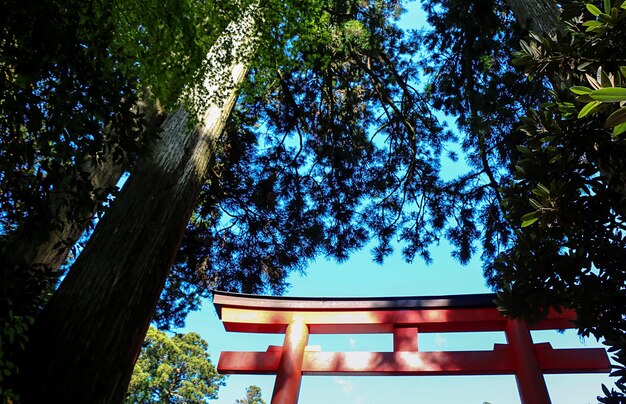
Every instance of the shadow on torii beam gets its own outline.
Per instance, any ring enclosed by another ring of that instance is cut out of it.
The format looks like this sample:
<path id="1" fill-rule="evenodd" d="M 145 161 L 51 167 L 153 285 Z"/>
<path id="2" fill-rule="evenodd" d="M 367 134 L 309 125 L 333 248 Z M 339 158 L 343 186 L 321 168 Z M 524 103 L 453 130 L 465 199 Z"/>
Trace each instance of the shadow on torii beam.
<path id="1" fill-rule="evenodd" d="M 524 321 L 512 320 L 502 316 L 494 304 L 495 294 L 485 294 L 423 297 L 358 298 L 308 298 L 247 295 L 215 291 L 212 298 L 218 314 L 227 331 L 258 333 L 285 333 L 284 346 L 270 346 L 266 352 L 221 352 L 217 370 L 223 374 L 277 374 L 271 404 L 297 404 L 302 375 L 488 375 L 515 374 L 522 403 L 531 404 L 551 403 L 543 373 L 585 373 L 610 371 L 609 359 L 604 348 L 553 349 L 549 343 L 533 344 L 529 330 L 561 329 L 572 328 L 577 313 L 570 310 L 548 312 L 547 318 L 529 327 Z M 504 331 L 508 344 L 496 344 L 491 351 L 418 352 L 418 332 L 478 332 L 482 331 Z M 393 333 L 393 352 L 323 352 L 317 347 L 307 347 L 308 334 L 357 334 L 362 333 Z"/>

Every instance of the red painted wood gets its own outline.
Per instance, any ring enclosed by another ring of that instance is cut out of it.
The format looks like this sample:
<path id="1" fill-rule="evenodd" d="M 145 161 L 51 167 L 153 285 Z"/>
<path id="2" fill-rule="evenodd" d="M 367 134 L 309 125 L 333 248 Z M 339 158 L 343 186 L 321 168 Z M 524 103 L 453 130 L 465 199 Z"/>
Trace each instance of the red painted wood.
<path id="1" fill-rule="evenodd" d="M 225 351 L 221 352 L 218 363 L 218 372 L 221 374 L 276 374 L 280 361 L 282 349 L 263 352 L 241 352 Z"/>
<path id="2" fill-rule="evenodd" d="M 534 353 L 544 373 L 553 374 L 588 373 L 608 373 L 610 370 L 610 362 L 608 357 L 604 348 L 574 348 L 553 350 L 548 342 L 544 344 L 534 344 Z"/>
<path id="3" fill-rule="evenodd" d="M 302 364 L 309 333 L 307 325 L 302 322 L 294 322 L 287 327 L 283 348 L 281 353 L 271 404 L 297 404 L 301 382 L 302 374 Z"/>
<path id="4" fill-rule="evenodd" d="M 284 333 L 287 325 L 295 321 L 302 321 L 309 325 L 309 333 L 314 334 L 375 333 L 392 333 L 394 326 L 406 327 L 417 326 L 421 332 L 462 332 L 485 331 L 501 331 L 505 328 L 507 319 L 495 308 L 418 309 L 386 310 L 331 310 L 299 311 L 277 310 L 260 310 L 235 307 L 222 307 L 222 320 L 227 331 L 262 333 Z M 555 312 L 551 311 L 547 319 L 533 326 L 533 329 L 560 329 L 573 327 L 571 321 L 576 318 L 574 311 Z"/>
<path id="5" fill-rule="evenodd" d="M 418 351 L 418 331 L 417 327 L 394 327 L 393 332 L 393 342 L 394 352 L 409 351 Z"/>
<path id="6" fill-rule="evenodd" d="M 453 375 L 496 374 L 515 374 L 515 365 L 510 346 L 497 344 L 493 351 L 418 352 L 323 352 L 305 351 L 301 372 L 312 375 L 336 374 L 355 375 Z M 553 349 L 547 344 L 534 345 L 534 351 L 543 373 L 597 373 L 609 371 L 609 362 L 604 348 Z M 280 351 L 267 352 L 222 352 L 218 366 L 218 371 L 223 374 L 269 374 L 277 372 L 280 358 Z"/>
<path id="7" fill-rule="evenodd" d="M 540 364 L 533 348 L 533 344 L 529 329 L 524 320 L 509 320 L 506 325 L 505 332 L 509 346 L 509 350 L 512 354 L 512 362 L 516 370 L 515 373 L 519 392 L 522 403 L 535 404 L 550 404 L 551 402 Z"/>
<path id="8" fill-rule="evenodd" d="M 267 352 L 222 352 L 218 365 L 219 372 L 226 374 L 277 374 L 272 404 L 293 404 L 297 402 L 302 374 L 399 375 L 441 375 L 516 374 L 522 402 L 536 404 L 550 403 L 543 377 L 543 373 L 581 373 L 609 371 L 609 361 L 605 349 L 554 349 L 548 344 L 533 345 L 527 324 L 517 321 L 510 321 L 501 315 L 493 303 L 494 295 L 385 298 L 278 298 L 241 295 L 216 292 L 213 301 L 227 331 L 262 333 L 286 333 L 284 347 L 270 347 Z M 493 351 L 436 352 L 418 352 L 418 331 L 423 332 L 450 332 L 505 331 L 509 344 L 496 344 Z M 330 334 L 393 333 L 394 352 L 322 352 L 305 347 L 309 333 Z M 551 310 L 545 320 L 532 325 L 531 329 L 559 329 L 572 328 L 576 313 L 570 310 L 559 312 Z"/>

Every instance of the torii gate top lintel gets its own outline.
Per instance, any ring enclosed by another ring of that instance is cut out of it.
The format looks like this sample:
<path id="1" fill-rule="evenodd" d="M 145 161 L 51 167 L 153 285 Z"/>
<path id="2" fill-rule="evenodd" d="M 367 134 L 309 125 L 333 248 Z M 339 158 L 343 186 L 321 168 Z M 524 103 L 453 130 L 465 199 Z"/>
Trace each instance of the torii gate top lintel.
<path id="1" fill-rule="evenodd" d="M 213 301 L 217 312 L 227 331 L 244 332 L 284 333 L 287 326 L 295 321 L 304 321 L 308 326 L 310 334 L 381 333 L 391 333 L 394 328 L 420 326 L 420 332 L 451 332 L 504 331 L 508 319 L 500 314 L 495 304 L 496 294 L 478 294 L 435 296 L 389 297 L 279 297 L 243 294 L 213 291 Z M 565 310 L 561 312 L 551 311 L 546 319 L 531 325 L 531 329 L 564 329 L 573 327 L 572 320 L 576 318 L 572 310 Z"/>
<path id="2" fill-rule="evenodd" d="M 428 308 L 496 307 L 494 302 L 496 298 L 496 293 L 431 296 L 404 296 L 382 297 L 301 297 L 256 295 L 217 291 L 213 291 L 213 302 L 221 319 L 221 307 L 226 306 L 255 307 L 261 309 L 291 309 L 313 310 L 320 309 L 324 310 L 341 309 L 355 310 L 362 309 L 405 309 Z"/>
<path id="3" fill-rule="evenodd" d="M 601 348 L 554 349 L 548 344 L 533 344 L 530 329 L 559 329 L 572 328 L 577 315 L 573 310 L 550 311 L 543 321 L 528 325 L 523 320 L 512 320 L 501 315 L 494 302 L 495 294 L 412 297 L 333 298 L 323 297 L 280 297 L 249 295 L 214 291 L 212 300 L 227 331 L 259 333 L 284 333 L 285 337 L 283 347 L 268 347 L 267 352 L 222 352 L 217 369 L 222 373 L 277 374 L 272 403 L 296 404 L 302 374 L 401 375 L 430 375 L 515 374 L 522 402 L 536 404 L 549 403 L 550 399 L 543 377 L 543 373 L 581 373 L 609 371 L 609 361 L 605 350 Z M 418 350 L 418 333 L 431 332 L 472 332 L 476 331 L 504 331 L 508 344 L 498 344 L 490 351 L 423 352 Z M 309 334 L 331 334 L 393 333 L 393 352 L 326 352 L 307 346 Z"/>

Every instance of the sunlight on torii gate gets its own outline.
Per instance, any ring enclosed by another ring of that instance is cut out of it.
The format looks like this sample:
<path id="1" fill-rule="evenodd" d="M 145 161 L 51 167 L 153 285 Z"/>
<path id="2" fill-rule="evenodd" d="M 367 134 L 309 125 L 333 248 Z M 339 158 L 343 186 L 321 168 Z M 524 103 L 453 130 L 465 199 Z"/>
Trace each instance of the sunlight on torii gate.
<path id="1" fill-rule="evenodd" d="M 529 329 L 536 330 L 573 328 L 572 321 L 576 316 L 574 311 L 551 311 L 545 320 L 527 327 L 524 321 L 506 319 L 501 315 L 494 304 L 495 294 L 460 295 L 433 297 L 349 298 L 307 298 L 260 296 L 220 292 L 215 291 L 212 299 L 226 331 L 258 333 L 285 333 L 284 346 L 269 346 L 266 352 L 221 352 L 217 370 L 223 374 L 277 374 L 271 404 L 297 404 L 302 375 L 488 375 L 515 374 L 522 403 L 529 404 L 551 403 L 543 373 L 574 373 L 609 372 L 609 361 L 605 349 L 599 348 L 553 349 L 549 343 L 533 344 Z M 508 344 L 496 344 L 490 351 L 418 352 L 418 333 L 447 332 L 477 332 L 481 331 L 504 331 Z M 319 348 L 307 347 L 308 335 L 315 334 L 331 334 L 393 333 L 393 352 L 322 352 Z"/>

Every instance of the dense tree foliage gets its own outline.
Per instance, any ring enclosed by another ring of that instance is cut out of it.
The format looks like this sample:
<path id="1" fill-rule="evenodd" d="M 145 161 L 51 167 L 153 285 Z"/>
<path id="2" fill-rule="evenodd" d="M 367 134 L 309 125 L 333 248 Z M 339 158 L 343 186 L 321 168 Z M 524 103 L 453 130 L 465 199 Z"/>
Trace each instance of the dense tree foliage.
<path id="1" fill-rule="evenodd" d="M 246 390 L 246 397 L 243 399 L 237 399 L 234 404 L 263 404 L 267 403 L 263 400 L 260 387 L 254 385 L 250 385 Z"/>
<path id="2" fill-rule="evenodd" d="M 207 352 L 208 344 L 197 333 L 176 334 L 171 337 L 155 328 L 150 328 L 142 346 L 140 354 L 134 368 L 126 399 L 126 403 L 204 403 L 208 400 L 217 398 L 219 386 L 224 385 L 225 377 L 218 374 Z"/>
<path id="3" fill-rule="evenodd" d="M 14 289 L 31 298 L 39 294 L 49 272 L 48 268 L 21 267 L 26 258 L 21 252 L 47 234 L 47 227 L 58 227 L 57 210 L 64 209 L 75 212 L 81 209 L 92 210 L 95 203 L 102 202 L 102 194 L 108 190 L 94 190 L 85 180 L 91 167 L 99 164 L 99 158 L 105 149 L 114 148 L 119 151 L 109 154 L 119 160 L 124 152 L 123 147 L 136 150 L 138 132 L 142 128 L 133 109 L 137 96 L 118 67 L 118 61 L 109 59 L 110 21 L 102 10 L 94 10 L 93 19 L 82 18 L 88 6 L 78 2 L 63 5 L 4 2 L 2 12 L 2 62 L 1 101 L 0 200 L 0 250 L 2 254 L 3 298 L 16 299 Z M 104 135 L 105 125 L 116 130 L 109 136 Z M 37 289 L 30 295 L 29 289 Z"/>
<path id="4" fill-rule="evenodd" d="M 1 367 L 3 376 L 15 370 L 14 352 L 24 343 L 24 330 L 47 299 L 62 272 L 59 267 L 90 222 L 93 214 L 100 211 L 123 171 L 129 169 L 137 158 L 153 140 L 159 120 L 157 104 L 166 106 L 175 101 L 184 85 L 196 79 L 201 73 L 205 49 L 220 31 L 224 20 L 215 3 L 183 2 L 124 1 L 115 3 L 64 1 L 5 1 L 0 8 L 0 72 L 0 144 L 0 319 L 6 332 L 0 336 Z"/>
<path id="5" fill-rule="evenodd" d="M 220 142 L 215 164 L 201 195 L 200 202 L 184 237 L 183 245 L 157 312 L 160 324 L 182 319 L 186 310 L 198 304 L 198 298 L 213 288 L 257 293 L 266 290 L 281 293 L 287 272 L 301 269 L 313 257 L 322 254 L 341 260 L 373 238 L 379 238 L 373 256 L 379 261 L 391 253 L 395 237 L 403 239 L 405 257 L 412 261 L 417 254 L 429 260 L 428 246 L 437 242 L 446 224 L 441 187 L 439 157 L 450 135 L 429 111 L 424 100 L 413 85 L 418 78 L 417 66 L 410 59 L 416 50 L 393 21 L 399 10 L 396 3 L 367 2 L 320 3 L 305 14 L 307 19 L 293 15 L 294 7 L 280 12 L 298 23 L 289 29 L 273 30 L 267 33 L 274 40 L 262 42 L 239 104 Z"/>
<path id="6" fill-rule="evenodd" d="M 534 80 L 550 79 L 555 89 L 538 110 L 530 110 L 521 127 L 526 142 L 518 147 L 522 156 L 515 162 L 514 177 L 504 189 L 504 206 L 508 217 L 516 229 L 512 246 L 487 268 L 488 280 L 501 291 L 500 300 L 507 313 L 514 316 L 536 317 L 550 308 L 566 307 L 575 309 L 578 314 L 577 326 L 581 335 L 604 339 L 618 365 L 613 375 L 619 377 L 616 383 L 621 392 L 626 392 L 626 318 L 626 272 L 623 265 L 626 254 L 625 221 L 626 193 L 626 142 L 622 134 L 626 131 L 626 66 L 620 54 L 626 45 L 626 7 L 622 1 L 605 1 L 601 8 L 579 2 L 567 3 L 563 16 L 567 24 L 556 36 L 549 38 L 533 35 L 524 42 L 515 59 Z"/>
<path id="7" fill-rule="evenodd" d="M 94 5 L 93 18 L 84 18 L 90 6 L 81 2 L 50 3 L 8 1 L 3 3 L 1 12 L 2 26 L 0 42 L 2 57 L 1 68 L 0 137 L 0 271 L 1 275 L 0 318 L 4 329 L 17 331 L 1 335 L 0 349 L 4 355 L 0 361 L 11 373 L 15 371 L 14 352 L 24 344 L 24 327 L 49 292 L 57 277 L 53 268 L 40 264 L 29 250 L 45 241 L 49 234 L 57 231 L 67 217 L 84 217 L 79 211 L 91 211 L 104 200 L 109 189 L 93 189 L 88 179 L 89 173 L 99 165 L 104 154 L 123 165 L 127 163 L 123 156 L 125 147 L 130 154 L 141 147 L 142 140 L 140 118 L 133 109 L 137 98 L 132 86 L 118 67 L 118 60 L 109 59 L 110 22 L 106 14 L 98 5 Z M 105 136 L 104 127 L 110 127 L 110 134 Z M 131 83 L 136 77 L 129 71 Z"/>
<path id="8" fill-rule="evenodd" d="M 412 50 L 391 21 L 399 11 L 397 4 L 373 3 L 336 4 L 332 2 L 312 1 L 295 5 L 282 2 L 263 4 L 263 27 L 255 71 L 242 103 L 246 111 L 266 120 L 252 124 L 270 131 L 252 131 L 255 138 L 234 144 L 237 148 L 255 146 L 255 153 L 232 158 L 233 143 L 217 142 L 215 176 L 206 187 L 210 205 L 219 204 L 221 211 L 198 211 L 198 218 L 214 225 L 211 261 L 217 263 L 216 284 L 252 291 L 281 287 L 286 273 L 322 252 L 343 260 L 351 250 L 363 246 L 369 237 L 380 233 L 379 259 L 390 253 L 390 239 L 400 232 L 407 241 L 405 255 L 410 260 L 418 253 L 428 259 L 427 248 L 446 224 L 437 195 L 439 155 L 448 134 L 441 130 L 410 83 L 417 70 L 406 59 Z M 92 397 L 96 400 L 115 400 L 126 374 L 135 346 L 147 327 L 158 293 L 176 249 L 179 235 L 197 193 L 197 178 L 203 175 L 210 154 L 197 153 L 209 143 L 185 124 L 179 111 L 168 118 L 154 153 L 143 157 L 120 195 L 98 226 L 85 249 L 36 324 L 28 377 L 38 377 L 47 382 L 25 392 L 34 397 Z M 69 354 L 77 349 L 108 353 L 97 361 Z M 84 391 L 65 385 L 61 379 L 79 379 Z M 251 17 L 245 4 L 233 21 Z M 221 94 L 210 89 L 215 77 L 207 77 L 207 94 Z M 222 43 L 235 45 L 241 40 L 235 35 Z M 160 202 L 148 206 L 142 198 Z M 224 212 L 233 220 L 218 220 Z M 218 56 L 217 65 L 230 63 Z M 217 180 L 232 175 L 225 185 Z M 63 358 L 68 359 L 61 369 L 58 365 Z M 200 120 L 211 116 L 210 108 Z M 108 385 L 115 386 L 107 398 Z M 221 171 L 222 164 L 233 171 Z"/>
<path id="9" fill-rule="evenodd" d="M 189 222 L 176 260 L 155 311 L 160 327 L 179 326 L 212 287 L 253 293 L 284 291 L 286 275 L 321 254 L 342 260 L 374 239 L 373 258 L 381 263 L 400 244 L 405 260 L 430 259 L 429 247 L 446 237 L 455 247 L 454 256 L 465 264 L 481 245 L 490 283 L 502 291 L 501 305 L 512 315 L 533 316 L 554 304 L 581 310 L 581 333 L 605 337 L 616 350 L 623 346 L 623 270 L 619 264 L 622 251 L 623 172 L 621 138 L 604 129 L 605 121 L 616 108 L 592 101 L 597 87 L 621 87 L 620 64 L 613 55 L 624 47 L 621 2 L 588 11 L 581 2 L 565 1 L 565 18 L 578 17 L 554 38 L 528 40 L 519 59 L 534 79 L 530 82 L 509 63 L 523 29 L 533 26 L 532 18 L 520 30 L 502 0 L 436 0 L 424 4 L 431 29 L 406 34 L 394 24 L 403 9 L 398 1 L 262 1 L 255 57 L 249 62 L 249 76 L 223 134 L 211 145 L 204 181 L 188 195 L 201 195 Z M 156 2 L 76 3 L 69 1 L 7 6 L 2 31 L 2 161 L 0 165 L 0 252 L 5 300 L 0 314 L 21 331 L 44 302 L 60 273 L 54 265 L 27 262 L 16 251 L 69 225 L 82 230 L 115 185 L 98 186 L 91 174 L 93 167 L 116 174 L 140 161 L 129 183 L 168 188 L 151 170 L 154 151 L 168 149 L 168 132 L 156 141 L 149 131 L 156 106 L 176 120 L 177 101 L 203 79 L 210 65 L 231 63 L 219 58 L 203 65 L 204 56 L 229 21 L 245 18 L 248 2 Z M 148 263 L 138 263 L 135 271 L 110 275 L 114 286 L 106 290 L 119 305 L 146 287 L 159 293 L 169 257 L 157 277 Z M 471 171 L 449 182 L 441 179 L 441 158 L 458 159 L 457 136 L 436 119 L 433 109 L 456 117 L 462 154 L 467 158 Z M 151 210 L 161 199 L 119 201 L 118 212 L 144 211 L 155 212 L 141 233 L 146 246 L 153 246 L 159 237 L 161 211 Z M 100 237 L 113 241 L 125 222 L 110 212 L 113 229 L 100 226 Z M 117 262 L 132 263 L 142 248 L 116 251 Z M 98 258 L 90 272 L 105 277 L 113 264 Z M 148 323 L 119 328 L 133 333 L 138 347 Z M 523 114 L 548 99 L 540 111 L 524 119 L 524 131 L 514 130 Z M 77 287 L 86 304 L 95 294 L 88 288 Z M 125 311 L 152 313 L 152 302 Z M 66 278 L 71 282 L 86 269 L 82 263 Z M 66 249 L 76 241 L 63 236 L 57 247 Z M 177 249 L 178 233 L 173 232 L 167 249 Z M 588 86 L 576 99 L 569 87 Z M 196 151 L 192 145 L 182 155 L 182 164 Z M 583 101 L 589 114 L 575 120 Z M 177 138 L 194 134 L 192 125 Z M 189 113 L 204 106 L 186 104 Z M 64 319 L 49 317 L 48 326 Z M 187 211 L 177 219 L 185 226 Z M 598 19 L 581 26 L 592 14 Z M 623 349 L 615 354 L 623 362 Z M 109 256 L 101 248 L 98 257 Z"/>
<path id="10" fill-rule="evenodd" d="M 115 8 L 104 2 L 86 4 L 69 0 L 62 2 L 4 2 L 2 12 L 2 123 L 1 204 L 0 229 L 3 239 L 4 259 L 24 258 L 25 240 L 37 245 L 39 236 L 48 236 L 49 228 L 60 231 L 72 217 L 77 223 L 69 223 L 84 227 L 80 220 L 87 220 L 96 205 L 103 202 L 111 190 L 90 182 L 93 171 L 103 166 L 110 168 L 119 163 L 125 170 L 149 140 L 144 131 L 147 103 L 169 105 L 178 97 L 184 84 L 192 82 L 203 71 L 201 63 L 207 47 L 224 24 L 220 19 L 210 20 L 200 16 L 216 14 L 208 5 L 200 6 L 195 2 L 170 4 L 143 2 L 117 2 Z M 25 263 L 33 266 L 42 266 L 37 261 Z"/>
<path id="11" fill-rule="evenodd" d="M 433 72 L 429 92 L 433 105 L 456 117 L 464 140 L 463 145 L 473 171 L 458 180 L 467 204 L 483 208 L 467 210 L 470 243 L 481 238 L 487 279 L 499 293 L 500 306 L 509 315 L 537 319 L 551 307 L 573 307 L 579 313 L 579 334 L 605 339 L 619 365 L 615 372 L 618 389 L 624 390 L 624 276 L 623 205 L 624 201 L 623 138 L 624 109 L 616 105 L 624 100 L 620 55 L 624 46 L 623 2 L 584 5 L 578 1 L 562 1 L 561 25 L 553 27 L 552 36 L 544 37 L 532 32 L 530 38 L 517 45 L 519 35 L 501 2 L 464 2 L 444 1 L 427 4 L 432 30 L 423 37 L 438 50 L 426 67 Z M 510 64 L 510 56 L 515 50 L 515 63 L 523 66 L 527 79 Z"/>
<path id="12" fill-rule="evenodd" d="M 513 129 L 527 107 L 535 106 L 546 90 L 540 81 L 528 82 L 521 71 L 515 69 L 510 62 L 512 52 L 517 49 L 521 31 L 504 1 L 439 1 L 423 3 L 428 15 L 429 27 L 417 40 L 426 44 L 422 66 L 428 77 L 426 95 L 433 107 L 453 117 L 459 132 L 461 152 L 471 170 L 448 183 L 448 214 L 460 225 L 450 230 L 448 236 L 457 248 L 455 255 L 461 263 L 467 262 L 478 247 L 482 247 L 483 261 L 488 262 L 509 244 L 511 229 L 500 208 L 502 197 L 499 189 L 510 177 L 508 162 L 517 158 L 518 152 L 514 146 L 523 141 L 522 136 Z"/>
<path id="13" fill-rule="evenodd" d="M 99 223 L 84 249 L 35 322 L 21 377 L 24 386 L 32 379 L 40 380 L 36 388 L 23 388 L 25 402 L 40 402 L 44 400 L 71 402 L 82 400 L 93 402 L 117 402 L 122 399 L 132 374 L 132 368 L 154 312 L 155 307 L 204 177 L 213 155 L 214 143 L 235 100 L 236 85 L 246 76 L 243 64 L 251 50 L 260 8 L 254 2 L 244 6 L 240 15 L 228 24 L 206 56 L 206 79 L 186 89 L 180 101 L 191 100 L 191 108 L 179 108 L 168 115 L 163 124 L 160 136 L 148 153 L 141 157 L 124 187 Z M 90 355 L 76 355 L 77 350 Z"/>

